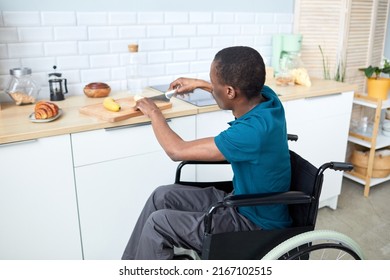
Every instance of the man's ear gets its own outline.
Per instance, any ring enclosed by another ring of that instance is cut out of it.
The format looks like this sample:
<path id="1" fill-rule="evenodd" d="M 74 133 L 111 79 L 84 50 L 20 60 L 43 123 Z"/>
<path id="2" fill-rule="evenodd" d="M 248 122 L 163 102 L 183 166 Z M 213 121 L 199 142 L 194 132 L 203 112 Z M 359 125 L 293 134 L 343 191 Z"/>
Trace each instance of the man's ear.
<path id="1" fill-rule="evenodd" d="M 237 93 L 233 87 L 231 86 L 227 86 L 226 91 L 228 99 L 232 100 L 233 99 L 235 98 Z"/>

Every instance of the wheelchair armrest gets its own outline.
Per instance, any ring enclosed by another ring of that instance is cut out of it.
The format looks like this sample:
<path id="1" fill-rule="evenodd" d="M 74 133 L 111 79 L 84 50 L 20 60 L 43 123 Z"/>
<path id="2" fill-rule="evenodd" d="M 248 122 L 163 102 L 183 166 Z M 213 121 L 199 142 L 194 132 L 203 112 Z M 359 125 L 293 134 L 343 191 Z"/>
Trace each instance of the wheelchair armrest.
<path id="1" fill-rule="evenodd" d="M 227 160 L 224 160 L 220 161 L 181 161 L 176 170 L 175 179 L 175 184 L 179 184 L 182 183 L 181 178 L 181 172 L 182 168 L 186 165 L 193 164 L 198 164 L 209 165 L 214 164 L 218 165 L 223 164 L 230 164 Z"/>
<path id="2" fill-rule="evenodd" d="M 311 196 L 299 191 L 290 191 L 286 192 L 278 193 L 260 194 L 256 194 L 234 195 L 230 195 L 224 198 L 223 205 L 229 207 L 246 206 L 250 206 L 270 204 L 299 204 L 310 203 L 313 199 Z"/>
<path id="3" fill-rule="evenodd" d="M 221 207 L 227 207 L 250 206 L 260 205 L 277 204 L 307 204 L 311 203 L 314 198 L 312 196 L 308 195 L 303 192 L 295 191 L 289 191 L 287 192 L 260 194 L 231 195 L 227 196 L 224 200 L 213 205 L 209 209 L 204 219 L 205 225 L 205 233 L 207 234 L 211 233 L 211 228 L 212 216 L 217 209 Z"/>

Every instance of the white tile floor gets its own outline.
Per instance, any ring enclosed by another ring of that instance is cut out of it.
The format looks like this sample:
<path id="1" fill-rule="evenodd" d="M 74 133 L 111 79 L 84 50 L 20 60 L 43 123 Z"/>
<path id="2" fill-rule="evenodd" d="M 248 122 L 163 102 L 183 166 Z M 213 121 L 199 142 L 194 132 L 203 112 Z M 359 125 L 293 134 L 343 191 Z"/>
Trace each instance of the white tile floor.
<path id="1" fill-rule="evenodd" d="M 333 210 L 327 207 L 321 208 L 318 214 L 316 229 L 332 229 L 343 233 L 354 239 L 361 247 L 365 255 L 365 259 L 376 260 L 390 260 L 390 182 L 383 183 L 371 188 L 369 197 L 364 197 L 363 192 L 363 186 L 351 180 L 344 178 L 341 194 L 339 198 L 337 210 Z"/>

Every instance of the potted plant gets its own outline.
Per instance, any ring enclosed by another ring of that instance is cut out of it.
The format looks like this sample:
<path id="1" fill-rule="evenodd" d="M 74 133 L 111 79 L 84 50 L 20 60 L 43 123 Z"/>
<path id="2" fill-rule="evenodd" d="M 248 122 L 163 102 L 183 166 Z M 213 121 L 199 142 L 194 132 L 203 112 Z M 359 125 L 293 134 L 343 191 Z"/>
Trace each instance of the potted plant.
<path id="1" fill-rule="evenodd" d="M 383 77 L 382 73 L 383 74 L 390 74 L 390 62 L 385 58 L 381 66 L 370 66 L 366 68 L 360 68 L 359 70 L 363 71 L 367 79 L 367 92 L 369 96 L 380 99 L 385 100 L 388 98 L 388 92 L 390 88 L 390 79 L 387 77 Z"/>

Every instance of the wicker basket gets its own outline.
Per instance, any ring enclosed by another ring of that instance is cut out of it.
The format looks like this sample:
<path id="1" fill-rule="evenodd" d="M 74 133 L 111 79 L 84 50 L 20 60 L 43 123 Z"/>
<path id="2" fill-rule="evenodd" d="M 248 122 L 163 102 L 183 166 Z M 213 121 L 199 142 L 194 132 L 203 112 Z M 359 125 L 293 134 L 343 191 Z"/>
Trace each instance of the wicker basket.
<path id="1" fill-rule="evenodd" d="M 372 173 L 372 177 L 377 178 L 382 178 L 386 177 L 390 175 L 390 149 L 385 149 L 376 151 L 374 161 L 373 169 Z M 354 171 L 366 177 L 368 163 L 369 151 L 354 150 L 351 156 L 350 160 L 354 166 Z"/>

